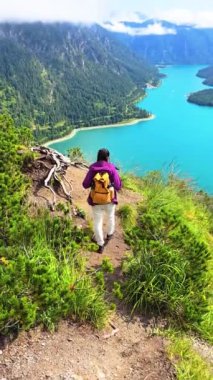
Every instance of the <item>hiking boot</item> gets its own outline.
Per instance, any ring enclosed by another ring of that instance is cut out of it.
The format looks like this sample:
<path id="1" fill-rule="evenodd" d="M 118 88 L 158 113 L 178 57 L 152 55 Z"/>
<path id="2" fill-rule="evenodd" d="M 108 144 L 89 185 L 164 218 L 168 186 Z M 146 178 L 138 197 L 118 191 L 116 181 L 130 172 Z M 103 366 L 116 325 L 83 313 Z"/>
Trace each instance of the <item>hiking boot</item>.
<path id="1" fill-rule="evenodd" d="M 107 234 L 105 241 L 107 242 L 113 238 L 113 234 L 108 234 L 110 235 Z"/>
<path id="2" fill-rule="evenodd" d="M 98 248 L 99 247 L 97 251 L 97 253 L 102 254 L 104 250 L 104 245 L 100 246 L 99 244 Z"/>

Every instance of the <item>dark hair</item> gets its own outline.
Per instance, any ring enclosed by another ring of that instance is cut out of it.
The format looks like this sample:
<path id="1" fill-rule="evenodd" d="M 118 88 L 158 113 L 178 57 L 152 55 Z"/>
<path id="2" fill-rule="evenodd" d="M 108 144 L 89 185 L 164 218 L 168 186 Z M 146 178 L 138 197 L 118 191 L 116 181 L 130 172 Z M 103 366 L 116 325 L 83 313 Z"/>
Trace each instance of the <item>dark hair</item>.
<path id="1" fill-rule="evenodd" d="M 103 148 L 99 150 L 97 156 L 97 161 L 108 161 L 108 159 L 110 155 L 109 151 L 107 149 Z"/>

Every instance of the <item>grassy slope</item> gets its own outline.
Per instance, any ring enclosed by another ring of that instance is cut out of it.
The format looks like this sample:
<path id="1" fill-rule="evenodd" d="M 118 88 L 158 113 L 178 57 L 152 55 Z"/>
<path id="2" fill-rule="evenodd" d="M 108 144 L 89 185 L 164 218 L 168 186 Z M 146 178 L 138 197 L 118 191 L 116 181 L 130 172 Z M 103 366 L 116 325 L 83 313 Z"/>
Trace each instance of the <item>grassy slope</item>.
<path id="1" fill-rule="evenodd" d="M 141 204 L 133 207 L 128 205 L 122 206 L 118 212 L 122 219 L 127 241 L 132 246 L 132 254 L 128 255 L 123 264 L 124 277 L 122 283 L 124 300 L 131 305 L 133 310 L 137 310 L 143 313 L 147 311 L 165 317 L 171 328 L 170 333 L 165 334 L 171 340 L 168 349 L 168 353 L 176 368 L 178 379 L 211 379 L 211 372 L 210 365 L 194 350 L 190 336 L 191 331 L 195 331 L 205 340 L 212 343 L 213 330 L 212 280 L 213 276 L 213 229 L 212 198 L 202 193 L 195 193 L 187 183 L 171 175 L 166 182 L 159 172 L 154 172 L 141 179 L 131 176 L 123 176 L 123 183 L 125 187 L 143 194 L 144 199 Z"/>
<path id="2" fill-rule="evenodd" d="M 123 221 L 126 238 L 132 249 L 132 253 L 124 262 L 123 290 L 124 300 L 143 313 L 147 310 L 165 316 L 172 326 L 189 331 L 193 330 L 211 342 L 212 337 L 212 299 L 210 295 L 212 272 L 213 225 L 212 208 L 212 199 L 201 193 L 196 194 L 186 183 L 171 175 L 166 182 L 159 172 L 154 172 L 143 178 L 138 178 L 123 176 L 123 186 L 143 194 L 144 202 L 134 206 L 126 205 L 120 208 L 119 214 Z M 2 117 L 0 121 L 2 126 L 1 157 L 6 157 L 2 162 L 1 183 L 2 187 L 1 212 L 5 206 L 11 211 L 10 220 L 6 229 L 1 226 L 1 235 L 4 231 L 5 241 L 1 240 L 0 251 L 0 283 L 1 287 L 0 318 L 0 329 L 4 334 L 20 328 L 28 329 L 39 322 L 51 329 L 60 318 L 69 316 L 90 322 L 97 326 L 102 326 L 108 317 L 109 307 L 104 300 L 103 287 L 94 286 L 94 278 L 88 275 L 80 254 L 81 250 L 90 250 L 91 231 L 76 228 L 70 218 L 54 218 L 39 212 L 36 218 L 28 218 L 26 209 L 22 208 L 23 190 L 20 195 L 16 187 L 8 185 L 9 178 L 7 174 L 10 169 L 11 161 L 7 159 L 11 154 L 17 165 L 13 167 L 13 182 L 20 186 L 20 168 L 22 164 L 18 153 L 21 141 L 10 119 Z M 24 154 L 29 165 L 32 157 Z M 2 219 L 6 217 L 3 211 Z"/>

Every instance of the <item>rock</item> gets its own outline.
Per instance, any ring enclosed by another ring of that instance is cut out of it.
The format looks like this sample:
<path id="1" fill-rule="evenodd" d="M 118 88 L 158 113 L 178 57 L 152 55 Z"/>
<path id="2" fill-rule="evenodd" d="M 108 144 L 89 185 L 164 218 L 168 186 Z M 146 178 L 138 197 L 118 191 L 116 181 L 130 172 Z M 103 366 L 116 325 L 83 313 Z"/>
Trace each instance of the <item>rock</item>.
<path id="1" fill-rule="evenodd" d="M 72 373 L 73 374 L 68 373 L 67 374 L 61 375 L 60 376 L 60 380 L 82 380 L 84 379 L 80 376 L 76 374 Z"/>
<path id="2" fill-rule="evenodd" d="M 99 369 L 97 373 L 97 376 L 98 380 L 105 380 L 106 378 L 106 376 L 103 371 Z"/>

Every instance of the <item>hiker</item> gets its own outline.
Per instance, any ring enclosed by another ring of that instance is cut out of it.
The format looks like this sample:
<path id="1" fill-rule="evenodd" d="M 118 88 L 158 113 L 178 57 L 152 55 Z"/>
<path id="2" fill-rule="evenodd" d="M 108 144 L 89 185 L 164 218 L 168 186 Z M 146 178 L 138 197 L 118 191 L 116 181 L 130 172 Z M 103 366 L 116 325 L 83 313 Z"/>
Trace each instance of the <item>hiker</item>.
<path id="1" fill-rule="evenodd" d="M 109 158 L 110 154 L 108 150 L 103 148 L 98 151 L 97 158 L 97 162 L 93 163 L 89 168 L 89 170 L 83 182 L 83 187 L 87 189 L 87 188 L 91 188 L 87 201 L 92 207 L 93 218 L 94 224 L 94 233 L 96 242 L 99 246 L 98 253 L 102 253 L 104 249 L 104 245 L 112 238 L 114 232 L 115 226 L 115 208 L 117 203 L 117 198 L 116 193 L 121 187 L 121 180 L 115 166 L 109 162 Z M 104 241 L 103 228 L 103 219 L 105 212 L 107 216 L 107 235 Z"/>

